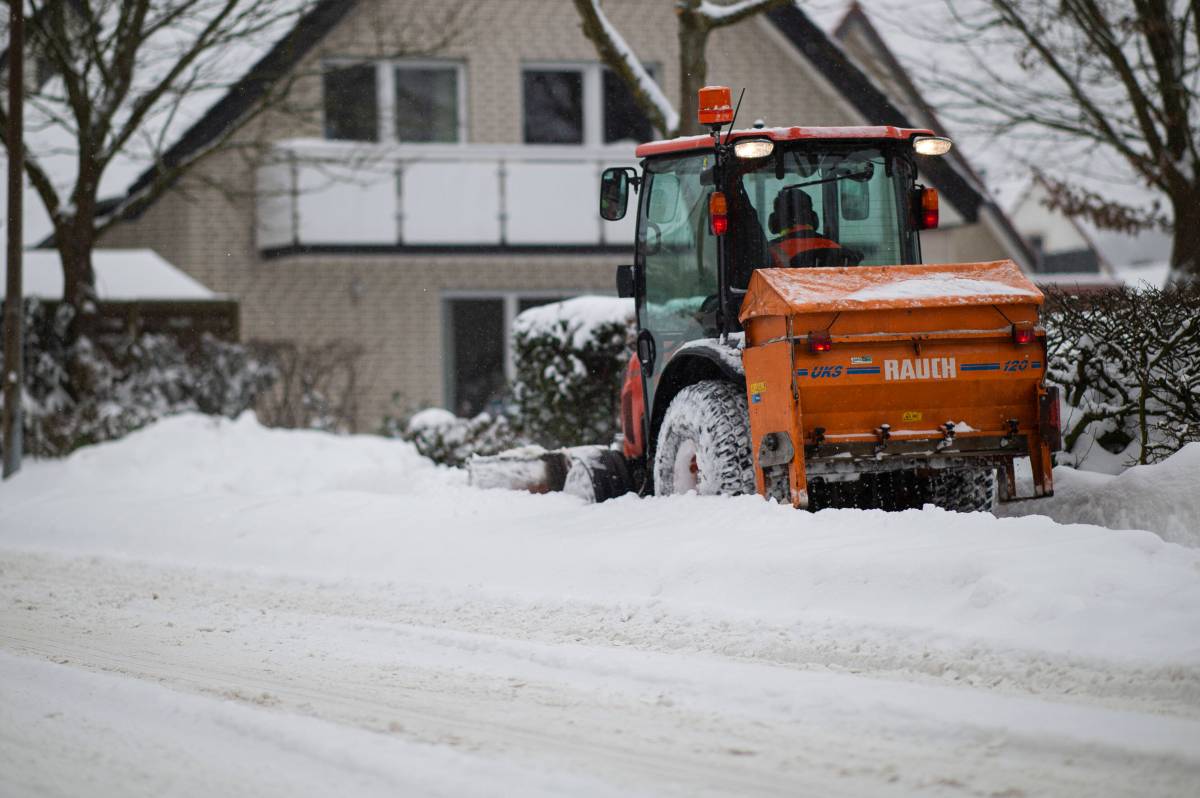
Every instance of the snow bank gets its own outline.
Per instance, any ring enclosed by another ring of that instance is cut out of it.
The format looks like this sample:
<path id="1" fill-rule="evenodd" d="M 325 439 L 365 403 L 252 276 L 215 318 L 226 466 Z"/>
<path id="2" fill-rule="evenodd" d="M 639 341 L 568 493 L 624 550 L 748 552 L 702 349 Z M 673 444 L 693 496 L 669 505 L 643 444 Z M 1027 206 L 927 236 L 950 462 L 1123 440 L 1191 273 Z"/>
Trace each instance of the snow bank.
<path id="1" fill-rule="evenodd" d="M 1095 526 L 1063 526 L 1045 517 L 1003 518 L 928 510 L 892 514 L 852 510 L 803 513 L 753 497 L 642 499 L 632 496 L 591 507 L 563 494 L 542 496 L 470 489 L 457 472 L 435 468 L 396 440 L 262 429 L 249 415 L 234 423 L 187 416 L 168 420 L 119 442 L 85 449 L 65 461 L 36 463 L 0 487 L 0 547 L 130 557 L 220 568 L 250 569 L 385 584 L 419 602 L 480 602 L 507 607 L 534 625 L 591 623 L 619 615 L 627 632 L 703 649 L 777 651 L 782 658 L 812 656 L 811 648 L 852 646 L 864 656 L 919 658 L 922 651 L 1031 651 L 1149 663 L 1200 663 L 1200 552 L 1164 542 L 1151 532 L 1115 532 Z M 1129 477 L 1141 484 L 1163 483 L 1159 470 L 1140 476 Z M 1192 447 L 1170 470 L 1194 462 L 1200 447 Z M 983 653 L 959 657 L 978 663 Z"/>
<path id="2" fill-rule="evenodd" d="M 1169 542 L 1200 548 L 1200 443 L 1191 443 L 1161 463 L 1132 467 L 1116 476 L 1062 467 L 1054 469 L 1055 495 L 1051 498 L 1000 506 L 997 513 L 1006 516 L 1045 515 L 1061 523 L 1095 524 L 1115 529 L 1140 529 L 1153 531 Z"/>
<path id="3" fill-rule="evenodd" d="M 633 300 L 601 296 L 586 295 L 563 301 L 539 306 L 525 310 L 516 317 L 513 324 L 513 333 L 527 337 L 544 334 L 558 337 L 568 334 L 573 347 L 581 348 L 594 338 L 596 331 L 603 326 L 611 324 L 628 325 L 632 323 L 635 312 Z"/>
<path id="4" fill-rule="evenodd" d="M 29 462 L 6 495 L 15 498 L 59 495 L 67 489 L 130 509 L 139 501 L 192 496 L 297 496 L 336 491 L 360 491 L 376 493 L 414 492 L 463 478 L 454 472 L 437 468 L 407 443 L 374 436 L 339 436 L 318 432 L 272 429 L 260 425 L 253 413 L 244 413 L 236 420 L 191 413 L 170 417 L 112 443 L 80 449 L 62 461 Z"/>

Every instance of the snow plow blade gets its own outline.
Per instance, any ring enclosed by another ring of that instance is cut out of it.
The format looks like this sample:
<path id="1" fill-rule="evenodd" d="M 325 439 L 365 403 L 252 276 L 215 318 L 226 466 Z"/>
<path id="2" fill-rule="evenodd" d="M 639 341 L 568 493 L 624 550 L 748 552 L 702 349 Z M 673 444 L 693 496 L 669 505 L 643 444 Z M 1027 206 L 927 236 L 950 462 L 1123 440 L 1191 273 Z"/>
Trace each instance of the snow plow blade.
<path id="1" fill-rule="evenodd" d="M 599 446 L 583 446 L 552 450 L 534 446 L 509 450 L 496 455 L 472 457 L 468 462 L 469 485 L 485 489 L 496 488 L 541 493 L 564 491 L 590 502 L 604 501 L 634 490 L 630 474 L 623 454 L 611 448 Z"/>

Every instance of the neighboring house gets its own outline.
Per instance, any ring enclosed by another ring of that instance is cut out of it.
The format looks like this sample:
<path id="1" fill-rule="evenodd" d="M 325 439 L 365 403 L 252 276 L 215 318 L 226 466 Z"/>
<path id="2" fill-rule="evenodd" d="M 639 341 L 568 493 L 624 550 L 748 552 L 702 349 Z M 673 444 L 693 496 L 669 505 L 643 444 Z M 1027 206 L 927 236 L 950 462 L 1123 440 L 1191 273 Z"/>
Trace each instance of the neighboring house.
<path id="1" fill-rule="evenodd" d="M 1064 275 L 1088 275 L 1111 274 L 1111 268 L 1094 246 L 1085 227 L 1076 220 L 1047 206 L 1050 195 L 1045 180 L 1036 175 L 1011 207 L 1009 214 L 1014 224 L 1029 241 L 1035 253 L 1035 272 Z"/>
<path id="2" fill-rule="evenodd" d="M 267 154 L 250 166 L 242 153 L 217 151 L 140 215 L 125 220 L 104 237 L 104 246 L 150 247 L 213 289 L 241 300 L 243 339 L 285 340 L 314 346 L 336 340 L 360 346 L 358 429 L 374 429 L 397 393 L 403 406 L 441 405 L 460 413 L 475 413 L 497 398 L 512 367 L 508 331 L 513 316 L 525 307 L 578 293 L 612 293 L 614 267 L 632 257 L 632 220 L 603 224 L 597 214 L 597 177 L 604 166 L 634 164 L 634 143 L 655 135 L 633 107 L 623 87 L 602 68 L 569 0 L 469 0 L 462 33 L 441 51 L 418 58 L 380 57 L 405 48 L 389 38 L 398 21 L 427 19 L 461 0 L 343 0 L 321 3 L 178 142 L 166 160 L 205 145 L 239 119 L 261 73 L 283 72 L 295 76 L 291 99 L 322 110 L 307 124 L 271 112 L 246 126 L 246 135 L 270 142 Z M 812 125 L 888 124 L 909 127 L 927 124 L 894 104 L 799 8 L 789 7 L 712 33 L 708 48 L 709 81 L 747 89 L 739 120 Z M 928 261 L 1014 259 L 1029 267 L 1028 254 L 958 154 L 952 162 L 932 160 L 922 178 L 942 193 L 943 228 L 922 235 Z M 678 86 L 678 41 L 672 0 L 606 0 L 604 10 L 672 97 Z"/>
<path id="3" fill-rule="evenodd" d="M 215 293 L 147 249 L 137 250 L 97 249 L 93 254 L 93 266 L 96 274 L 97 306 L 95 333 L 101 337 L 136 335 L 143 332 L 167 334 L 184 342 L 206 333 L 225 340 L 239 340 L 238 307 L 236 300 Z M 61 300 L 63 293 L 63 272 L 56 250 L 25 250 L 22 257 L 23 295 L 53 306 Z M 5 267 L 5 257 L 0 253 L 0 271 Z M 5 286 L 0 282 L 0 300 L 4 298 Z"/>
<path id="4" fill-rule="evenodd" d="M 946 262 L 962 259 L 959 254 L 966 248 L 983 245 L 979 238 L 986 234 L 1028 273 L 1037 269 L 1036 253 L 988 191 L 984 181 L 971 166 L 961 148 L 956 147 L 943 159 L 971 190 L 966 200 L 958 200 L 955 206 L 960 218 L 950 217 L 950 225 L 959 220 L 960 228 L 947 237 L 974 237 L 979 243 L 967 244 L 922 234 L 924 258 L 931 262 Z M 883 92 L 898 111 L 915 126 L 927 128 L 946 135 L 951 135 L 858 3 L 852 1 L 832 34 L 849 59 Z M 944 191 L 935 178 L 930 183 Z"/>

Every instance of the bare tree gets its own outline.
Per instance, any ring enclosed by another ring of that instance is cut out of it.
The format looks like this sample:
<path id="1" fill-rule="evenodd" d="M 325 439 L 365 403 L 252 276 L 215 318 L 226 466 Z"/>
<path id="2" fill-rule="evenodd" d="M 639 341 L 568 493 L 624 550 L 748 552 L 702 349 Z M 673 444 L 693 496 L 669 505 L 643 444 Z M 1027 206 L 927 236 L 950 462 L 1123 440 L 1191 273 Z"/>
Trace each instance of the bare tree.
<path id="1" fill-rule="evenodd" d="M 321 111 L 292 98 L 291 89 L 305 74 L 287 54 L 307 46 L 305 18 L 340 17 L 351 4 L 336 0 L 25 0 L 28 7 L 28 50 L 41 73 L 27 87 L 26 139 L 42 145 L 27 147 L 23 169 L 49 214 L 64 273 L 64 302 L 75 309 L 77 319 L 94 307 L 95 281 L 91 255 L 95 244 L 107 230 L 149 205 L 204 159 L 233 148 L 259 155 L 268 142 L 253 140 L 248 124 L 268 111 L 314 120 Z M 378 21 L 372 26 L 381 56 L 428 54 L 444 47 L 462 31 L 458 23 L 469 4 L 426 19 Z M 176 147 L 200 111 L 227 95 L 236 95 L 234 117 L 194 147 Z M 117 161 L 136 162 L 148 169 L 131 190 L 112 204 L 100 197 L 102 177 Z M 57 179 L 64 169 L 51 161 L 69 159 L 75 177 L 66 186 Z M 7 126 L 7 114 L 0 109 L 0 124 Z"/>
<path id="2" fill-rule="evenodd" d="M 1200 206 L 1200 4 L 1193 0 L 1088 0 L 987 0 L 969 11 L 947 1 L 972 60 L 970 71 L 945 82 L 944 86 L 958 96 L 971 121 L 985 123 L 992 132 L 1017 140 L 1038 138 L 1049 145 L 1032 149 L 1044 158 L 1039 165 L 1050 189 L 1050 204 L 1070 215 L 1085 217 L 1100 227 L 1131 232 L 1153 228 L 1173 230 L 1172 280 L 1200 281 L 1200 225 L 1189 223 Z M 1159 197 L 1159 201 L 1132 202 L 1113 199 L 1125 171 Z M 1110 170 L 1077 166 L 1099 155 L 1120 166 Z M 1072 160 L 1067 153 L 1088 156 Z"/>
<path id="3" fill-rule="evenodd" d="M 585 34 L 593 43 L 603 62 L 627 83 L 638 106 L 656 128 L 671 136 L 702 132 L 696 119 L 698 89 L 706 85 L 707 77 L 706 49 L 709 35 L 713 30 L 740 22 L 752 16 L 789 3 L 795 0 L 739 0 L 725 5 L 709 0 L 677 0 L 675 7 L 678 23 L 680 81 L 678 103 L 672 105 L 620 33 L 604 14 L 599 0 L 574 0 Z"/>

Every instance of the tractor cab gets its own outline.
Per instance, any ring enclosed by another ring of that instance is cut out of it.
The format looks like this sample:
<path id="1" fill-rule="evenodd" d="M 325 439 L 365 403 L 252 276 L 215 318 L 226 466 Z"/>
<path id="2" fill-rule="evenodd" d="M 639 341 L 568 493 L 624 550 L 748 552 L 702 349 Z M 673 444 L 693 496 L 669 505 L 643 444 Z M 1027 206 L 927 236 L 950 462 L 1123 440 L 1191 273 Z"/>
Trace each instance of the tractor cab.
<path id="1" fill-rule="evenodd" d="M 919 158 L 947 153 L 952 143 L 928 130 L 877 126 L 825 128 L 796 127 L 723 130 L 734 121 L 727 89 L 716 87 L 701 93 L 701 122 L 711 126 L 711 134 L 646 143 L 637 148 L 643 170 L 607 169 L 601 180 L 600 213 L 607 220 L 621 219 L 628 210 L 631 186 L 637 191 L 635 263 L 618 269 L 618 293 L 636 300 L 639 329 L 637 360 L 643 386 L 626 388 L 628 394 L 644 393 L 638 403 L 659 411 L 676 389 L 704 375 L 732 379 L 729 337 L 743 332 L 738 317 L 752 275 L 757 269 L 883 266 L 921 263 L 919 231 L 938 226 L 937 191 L 917 184 Z M 645 438 L 655 435 L 657 417 L 651 412 L 640 433 L 626 438 L 626 455 L 642 452 Z M 674 365 L 685 373 L 667 374 L 676 352 L 687 347 L 689 358 Z M 712 375 L 695 373 L 715 369 Z"/>

